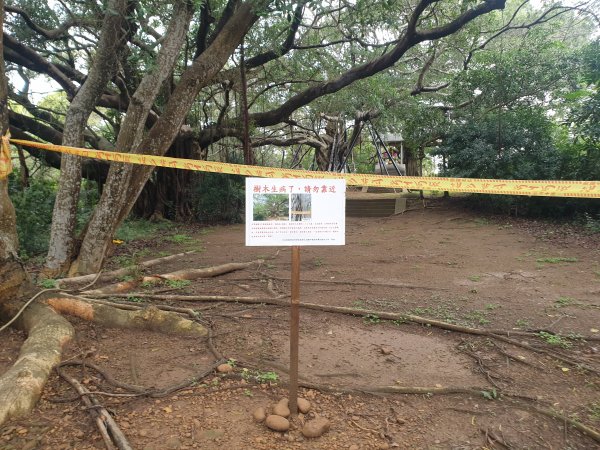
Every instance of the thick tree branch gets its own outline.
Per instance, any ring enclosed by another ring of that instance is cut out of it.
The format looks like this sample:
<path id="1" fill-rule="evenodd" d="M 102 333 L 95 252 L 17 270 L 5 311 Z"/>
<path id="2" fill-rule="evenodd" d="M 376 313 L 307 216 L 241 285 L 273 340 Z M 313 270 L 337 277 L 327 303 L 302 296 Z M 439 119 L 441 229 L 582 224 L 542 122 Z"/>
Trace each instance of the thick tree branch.
<path id="1" fill-rule="evenodd" d="M 303 16 L 304 7 L 307 0 L 301 2 L 296 6 L 287 36 L 283 43 L 278 49 L 265 52 L 248 59 L 245 63 L 247 69 L 257 67 L 265 64 L 270 61 L 274 60 L 289 52 L 293 46 L 297 32 Z"/>
<path id="2" fill-rule="evenodd" d="M 390 51 L 364 64 L 352 68 L 336 79 L 316 84 L 293 96 L 279 107 L 270 111 L 251 115 L 251 119 L 256 126 L 268 126 L 276 124 L 288 117 L 293 112 L 299 108 L 308 104 L 319 97 L 336 92 L 358 80 L 366 78 L 389 68 L 402 58 L 408 50 L 423 41 L 441 38 L 452 34 L 474 19 L 493 10 L 504 8 L 505 0 L 487 0 L 462 14 L 446 25 L 425 31 L 416 31 L 412 25 L 417 23 L 419 16 L 429 4 L 434 3 L 430 0 L 421 2 L 415 10 L 409 23 L 409 27 L 396 46 Z"/>
<path id="3" fill-rule="evenodd" d="M 36 24 L 26 11 L 18 7 L 9 5 L 5 5 L 5 11 L 20 15 L 28 26 L 31 29 L 38 34 L 49 40 L 56 40 L 64 38 L 68 36 L 68 31 L 71 27 L 85 23 L 85 21 L 79 21 L 72 18 L 59 25 L 56 29 L 50 30 L 42 27 Z"/>

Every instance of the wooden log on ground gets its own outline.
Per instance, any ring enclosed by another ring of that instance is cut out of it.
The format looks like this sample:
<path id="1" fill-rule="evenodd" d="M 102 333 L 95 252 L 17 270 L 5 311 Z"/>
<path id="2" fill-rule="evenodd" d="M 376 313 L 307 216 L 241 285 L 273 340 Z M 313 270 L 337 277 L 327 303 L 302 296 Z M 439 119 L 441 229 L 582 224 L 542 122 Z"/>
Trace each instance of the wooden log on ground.
<path id="1" fill-rule="evenodd" d="M 171 255 L 142 262 L 138 264 L 112 271 L 101 273 L 98 279 L 99 281 L 135 273 L 141 270 L 149 268 L 159 264 L 179 259 L 187 255 L 195 253 L 194 251 L 187 252 Z M 85 275 L 61 279 L 57 280 L 57 287 L 62 289 L 92 282 L 99 274 L 88 274 L 90 275 Z"/>
<path id="2" fill-rule="evenodd" d="M 178 314 L 167 311 L 162 311 L 155 307 L 150 306 L 138 311 L 129 311 L 120 309 L 103 304 L 91 303 L 72 296 L 51 297 L 46 302 L 59 313 L 75 316 L 85 320 L 91 321 L 107 327 L 138 329 L 193 336 L 207 336 L 208 332 L 206 328 L 197 322 L 183 318 Z"/>
<path id="3" fill-rule="evenodd" d="M 201 278 L 207 278 L 214 277 L 231 272 L 245 269 L 252 266 L 262 264 L 262 259 L 244 263 L 231 263 L 200 269 L 187 269 L 159 275 L 145 276 L 139 279 L 110 285 L 94 290 L 85 291 L 84 294 L 89 295 L 127 292 L 143 283 L 156 283 L 165 280 L 193 280 Z"/>

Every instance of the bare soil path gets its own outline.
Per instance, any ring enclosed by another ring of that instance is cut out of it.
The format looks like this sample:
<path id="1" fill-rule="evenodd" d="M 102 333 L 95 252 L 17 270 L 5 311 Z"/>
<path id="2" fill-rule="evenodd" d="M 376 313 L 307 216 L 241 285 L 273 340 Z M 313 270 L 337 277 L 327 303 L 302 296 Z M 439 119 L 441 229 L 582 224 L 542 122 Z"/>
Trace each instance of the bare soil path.
<path id="1" fill-rule="evenodd" d="M 600 426 L 600 376 L 545 354 L 496 340 L 399 321 L 386 321 L 375 315 L 359 317 L 308 310 L 301 311 L 300 375 L 304 382 L 331 387 L 327 390 L 302 389 L 302 394 L 314 404 L 314 412 L 331 420 L 331 430 L 317 439 L 303 439 L 298 429 L 278 434 L 253 421 L 251 411 L 260 406 L 268 407 L 286 395 L 288 354 L 288 308 L 262 304 L 169 302 L 200 310 L 201 320 L 213 326 L 213 343 L 225 357 L 235 361 L 234 375 L 215 374 L 164 398 L 98 396 L 137 450 L 169 449 L 481 449 L 485 448 L 578 449 L 600 448 L 597 442 L 564 422 L 544 415 L 532 407 L 549 409 L 599 430 Z M 563 355 L 600 369 L 600 236 L 587 236 L 576 228 L 512 218 L 475 215 L 452 202 L 438 201 L 386 219 L 348 219 L 346 247 L 304 247 L 301 252 L 301 301 L 415 315 L 482 329 L 511 331 L 544 330 L 537 336 L 514 335 L 516 341 Z M 244 247 L 243 225 L 210 228 L 178 227 L 150 240 L 120 246 L 112 259 L 114 265 L 132 258 L 147 259 L 194 249 L 199 251 L 151 269 L 154 274 L 264 258 L 260 267 L 187 283 L 146 286 L 139 291 L 190 295 L 269 296 L 289 293 L 290 249 Z M 211 366 L 215 360 L 205 341 L 144 331 L 109 329 L 76 320 L 77 336 L 64 358 L 86 359 L 122 382 L 149 387 L 165 387 L 187 379 Z M 0 429 L 0 449 L 92 449 L 105 447 L 82 403 L 58 376 L 53 375 L 35 412 L 28 418 L 10 422 Z M 475 388 L 479 391 L 445 394 L 367 394 L 354 391 L 384 387 Z M 67 370 L 90 390 L 119 392 L 91 368 L 78 366 Z M 15 360 L 23 335 L 9 330 L 1 333 L 0 371 Z M 143 305 L 143 299 L 131 294 L 130 303 Z"/>

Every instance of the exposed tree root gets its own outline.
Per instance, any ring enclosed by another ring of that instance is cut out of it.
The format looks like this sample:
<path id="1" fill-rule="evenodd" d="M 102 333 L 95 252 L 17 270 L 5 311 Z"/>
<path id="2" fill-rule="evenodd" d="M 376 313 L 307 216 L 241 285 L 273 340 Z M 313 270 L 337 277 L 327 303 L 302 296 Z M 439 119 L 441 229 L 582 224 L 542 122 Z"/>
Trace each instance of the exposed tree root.
<path id="1" fill-rule="evenodd" d="M 361 286 L 374 286 L 389 287 L 409 289 L 429 290 L 442 291 L 448 290 L 447 288 L 426 286 L 422 285 L 416 285 L 400 283 L 388 283 L 365 281 L 353 281 L 331 280 L 324 280 L 302 279 L 301 278 L 300 283 L 319 284 L 348 285 Z M 263 278 L 290 282 L 289 278 L 277 277 L 266 274 L 265 273 Z M 231 281 L 252 280 L 257 280 L 257 278 L 236 278 Z"/>
<path id="2" fill-rule="evenodd" d="M 57 368 L 59 375 L 73 387 L 77 392 L 82 400 L 88 411 L 94 418 L 101 435 L 108 450 L 112 450 L 116 447 L 120 450 L 133 450 L 127 439 L 112 417 L 105 408 L 100 405 L 93 395 L 74 378 L 62 372 Z"/>
<path id="3" fill-rule="evenodd" d="M 138 311 L 127 311 L 103 304 L 87 302 L 77 298 L 68 296 L 48 298 L 47 303 L 58 312 L 74 316 L 109 327 L 150 330 L 167 333 L 197 336 L 207 336 L 208 332 L 205 327 L 194 321 L 180 317 L 177 313 L 162 311 L 155 307 L 151 306 Z"/>
<path id="4" fill-rule="evenodd" d="M 22 347 L 18 358 L 14 365 L 0 377 L 0 425 L 10 418 L 24 415 L 30 412 L 39 398 L 51 370 L 60 360 L 63 346 L 72 338 L 74 331 L 70 323 L 46 305 L 33 303 L 24 312 L 17 322 L 18 326 L 27 332 L 28 336 Z M 14 315 L 19 305 L 3 305 L 3 311 L 8 315 Z"/>
<path id="5" fill-rule="evenodd" d="M 105 382 L 114 387 L 128 391 L 134 395 L 128 394 L 127 397 L 140 397 L 161 398 L 166 397 L 180 390 L 185 389 L 199 382 L 206 377 L 214 372 L 218 366 L 226 362 L 224 358 L 215 361 L 206 369 L 196 374 L 183 382 L 174 384 L 164 389 L 157 389 L 134 385 L 122 382 L 117 380 L 111 376 L 102 368 L 92 363 L 86 361 L 80 360 L 65 361 L 57 366 L 59 368 L 69 366 L 80 366 L 87 367 L 92 369 L 102 376 Z M 115 396 L 117 393 L 103 392 L 101 395 Z M 68 400 L 75 400 L 80 397 L 76 397 Z"/>
<path id="6" fill-rule="evenodd" d="M 597 442 L 600 443 L 600 432 L 597 430 L 587 426 L 569 417 L 554 410 L 542 408 L 535 405 L 512 401 L 511 400 L 511 405 L 517 408 L 536 412 L 551 418 L 556 419 L 565 424 L 567 424 L 584 434 L 590 437 Z"/>
<path id="7" fill-rule="evenodd" d="M 359 316 L 376 316 L 381 319 L 409 322 L 432 326 L 446 330 L 486 337 L 494 338 L 531 351 L 548 355 L 570 365 L 577 365 L 593 373 L 600 374 L 599 370 L 579 360 L 565 356 L 553 351 L 533 346 L 525 342 L 515 340 L 508 337 L 515 332 L 509 331 L 480 329 L 458 325 L 414 315 L 381 311 L 308 303 L 299 304 L 302 308 L 334 313 L 338 313 Z M 168 301 L 209 301 L 234 302 L 256 304 L 268 304 L 280 306 L 289 306 L 289 302 L 278 298 L 262 297 L 221 296 L 211 295 L 204 296 L 182 295 L 163 295 L 136 293 L 134 294 L 94 295 L 101 298 L 108 297 L 128 297 L 133 295 L 141 298 L 156 299 Z M 520 331 L 516 334 L 521 336 L 536 337 L 537 333 Z"/>
<path id="8" fill-rule="evenodd" d="M 75 286 L 93 281 L 97 276 L 99 280 L 104 280 L 121 276 L 138 273 L 142 270 L 167 262 L 179 259 L 187 255 L 195 253 L 195 251 L 181 253 L 167 256 L 146 261 L 127 267 L 113 271 L 79 276 L 61 279 L 57 280 L 57 287 L 62 289 L 75 287 Z"/>
<path id="9" fill-rule="evenodd" d="M 127 292 L 143 283 L 156 283 L 165 280 L 194 280 L 200 278 L 206 278 L 215 277 L 227 273 L 248 268 L 252 266 L 262 264 L 262 259 L 245 263 L 231 263 L 200 269 L 187 269 L 159 275 L 145 276 L 135 280 L 117 283 L 93 290 L 85 291 L 85 295 Z"/>

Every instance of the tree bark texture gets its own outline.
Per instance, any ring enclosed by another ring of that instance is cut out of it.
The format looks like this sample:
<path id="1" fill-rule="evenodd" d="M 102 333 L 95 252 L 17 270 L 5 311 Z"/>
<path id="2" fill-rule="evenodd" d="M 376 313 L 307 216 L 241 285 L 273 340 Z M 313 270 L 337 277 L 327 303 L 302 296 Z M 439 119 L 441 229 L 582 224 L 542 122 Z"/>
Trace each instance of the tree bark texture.
<path id="1" fill-rule="evenodd" d="M 53 367 L 60 362 L 63 347 L 73 336 L 74 330 L 67 320 L 45 305 L 34 303 L 27 308 L 18 322 L 18 326 L 27 332 L 28 336 L 22 347 L 18 358 L 14 365 L 0 377 L 0 425 L 10 418 L 27 414 L 32 410 L 40 396 L 43 388 Z M 2 308 L 2 312 L 9 316 L 13 316 L 20 305 L 13 303 Z"/>
<path id="2" fill-rule="evenodd" d="M 179 314 L 167 311 L 162 311 L 155 307 L 151 306 L 138 311 L 129 311 L 102 304 L 96 304 L 73 297 L 56 297 L 48 299 L 48 304 L 58 312 L 70 315 L 108 327 L 147 330 L 175 334 L 204 337 L 208 335 L 207 329 L 199 323 L 183 318 Z"/>
<path id="3" fill-rule="evenodd" d="M 78 147 L 82 147 L 84 143 L 84 133 L 87 122 L 105 87 L 117 72 L 119 60 L 125 52 L 129 33 L 132 31 L 126 18 L 132 10 L 132 3 L 128 0 L 111 0 L 108 4 L 94 61 L 85 81 L 72 100 L 66 115 L 63 136 L 63 145 Z M 45 270 L 47 276 L 53 277 L 63 272 L 68 268 L 74 248 L 74 234 L 76 223 L 76 217 L 81 181 L 82 157 L 64 154 L 61 160 L 61 175 L 53 213 L 50 241 Z"/>
<path id="4" fill-rule="evenodd" d="M 134 148 L 133 152 L 156 155 L 164 155 L 175 140 L 194 101 L 200 90 L 209 84 L 223 67 L 232 53 L 239 45 L 245 35 L 257 19 L 250 4 L 240 4 L 207 49 L 196 58 L 192 64 L 184 71 L 178 84 L 172 94 L 161 117 L 142 141 Z M 103 259 L 117 227 L 126 218 L 153 170 L 153 167 L 125 165 L 121 165 L 110 172 L 102 196 L 86 232 L 79 255 L 70 274 L 98 272 L 102 265 Z"/>

